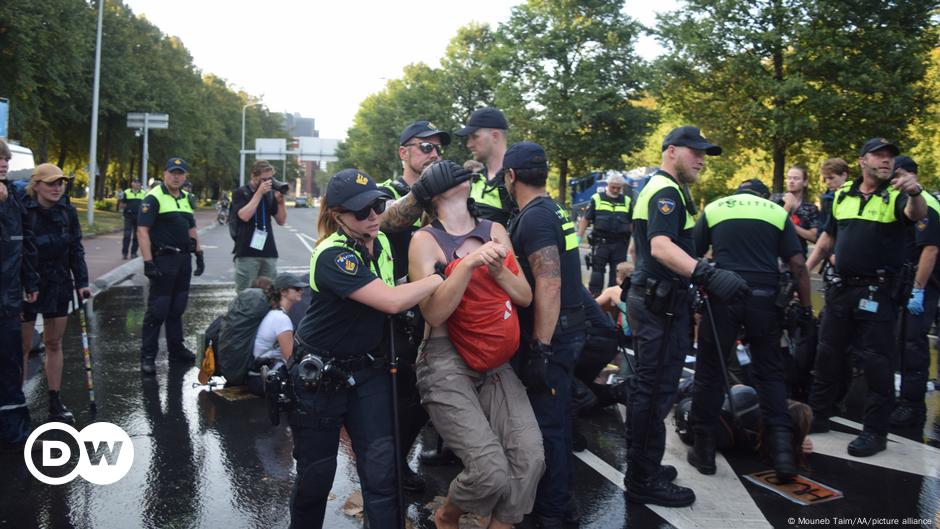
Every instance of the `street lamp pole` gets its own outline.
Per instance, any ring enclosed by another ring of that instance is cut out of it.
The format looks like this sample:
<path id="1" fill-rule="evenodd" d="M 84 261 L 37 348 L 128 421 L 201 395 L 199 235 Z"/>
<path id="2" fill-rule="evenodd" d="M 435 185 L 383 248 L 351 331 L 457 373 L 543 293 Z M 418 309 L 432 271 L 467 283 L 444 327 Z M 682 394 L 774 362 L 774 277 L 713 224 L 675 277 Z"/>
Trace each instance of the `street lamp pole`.
<path id="1" fill-rule="evenodd" d="M 259 102 L 245 104 L 242 108 L 241 117 L 241 138 L 240 161 L 240 166 L 239 187 L 244 186 L 245 180 L 245 138 L 246 116 L 246 109 L 251 106 L 262 104 Z"/>
<path id="2" fill-rule="evenodd" d="M 98 0 L 98 13 L 93 86 L 93 104 L 91 120 L 91 124 L 89 160 L 89 186 L 87 210 L 87 221 L 89 226 L 94 225 L 94 194 L 96 182 L 97 165 L 96 161 L 97 139 L 97 128 L 99 99 L 101 49 L 103 10 L 105 0 Z"/>

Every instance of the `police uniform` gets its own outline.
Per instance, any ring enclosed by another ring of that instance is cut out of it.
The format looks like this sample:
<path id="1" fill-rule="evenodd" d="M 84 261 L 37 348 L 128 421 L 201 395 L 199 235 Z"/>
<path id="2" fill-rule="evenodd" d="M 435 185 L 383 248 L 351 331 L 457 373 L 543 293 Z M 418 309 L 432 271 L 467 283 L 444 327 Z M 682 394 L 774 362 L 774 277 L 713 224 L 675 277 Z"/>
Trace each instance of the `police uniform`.
<path id="1" fill-rule="evenodd" d="M 471 182 L 470 197 L 473 201 L 471 205 L 471 213 L 478 218 L 489 220 L 507 226 L 514 210 L 514 205 L 505 187 L 502 174 L 492 180 L 488 180 L 485 172 L 474 176 Z"/>
<path id="2" fill-rule="evenodd" d="M 182 317 L 187 305 L 192 272 L 189 230 L 195 227 L 194 215 L 186 193 L 180 189 L 178 198 L 173 196 L 163 182 L 149 190 L 142 201 L 138 219 L 138 225 L 149 227 L 150 249 L 154 265 L 161 275 L 151 278 L 147 306 L 143 324 L 141 356 L 143 365 L 152 365 L 157 353 L 160 327 L 165 324 L 165 334 L 169 358 L 192 362 L 192 353 L 186 349 L 183 342 Z"/>
<path id="3" fill-rule="evenodd" d="M 894 403 L 894 374 L 897 354 L 894 340 L 896 315 L 902 300 L 898 299 L 899 274 L 904 263 L 905 235 L 911 224 L 903 213 L 909 196 L 891 187 L 886 180 L 867 199 L 859 190 L 862 177 L 845 184 L 837 191 L 826 233 L 835 238 L 836 272 L 839 278 L 826 292 L 826 308 L 822 317 L 810 402 L 814 415 L 814 425 L 822 425 L 830 417 L 841 385 L 849 347 L 855 344 L 855 352 L 863 362 L 868 386 L 864 431 L 882 439 L 886 436 Z"/>
<path id="4" fill-rule="evenodd" d="M 769 434 L 778 474 L 795 472 L 790 448 L 791 424 L 786 407 L 787 389 L 784 375 L 785 350 L 780 347 L 780 311 L 776 305 L 780 279 L 778 257 L 786 263 L 794 256 L 802 253 L 800 240 L 785 209 L 771 201 L 746 191 L 739 192 L 707 204 L 694 229 L 696 256 L 704 256 L 710 246 L 716 267 L 736 272 L 749 283 L 751 294 L 735 301 L 710 300 L 714 322 L 721 345 L 716 348 L 713 329 L 705 314 L 699 334 L 699 353 L 696 358 L 696 368 L 691 419 L 697 445 L 689 455 L 691 463 L 704 473 L 714 473 L 715 440 L 718 435 L 719 417 L 724 396 L 724 380 L 718 355 L 731 350 L 742 326 L 752 355 L 751 369 L 760 400 L 761 415 Z M 757 192 L 766 191 L 766 187 L 760 182 Z M 781 462 L 777 464 L 778 451 Z"/>
<path id="5" fill-rule="evenodd" d="M 296 332 L 293 366 L 290 373 L 296 405 L 289 415 L 294 444 L 294 457 L 297 461 L 297 479 L 290 502 L 292 527 L 322 527 L 326 506 L 336 470 L 336 456 L 341 428 L 345 427 L 352 440 L 356 463 L 361 483 L 366 516 L 372 528 L 397 528 L 399 517 L 395 475 L 392 403 L 390 381 L 385 371 L 381 346 L 386 334 L 386 314 L 348 298 L 353 293 L 378 278 L 394 287 L 393 262 L 387 237 L 380 232 L 374 241 L 373 258 L 369 257 L 361 246 L 340 231 L 322 240 L 312 253 L 310 269 L 311 303 Z M 330 362 L 356 382 L 351 386 L 347 378 L 339 374 L 325 375 L 317 389 L 306 388 L 301 371 L 301 363 L 308 353 Z"/>
<path id="6" fill-rule="evenodd" d="M 628 467 L 628 493 L 632 483 L 637 490 L 644 488 L 643 484 L 656 479 L 662 471 L 661 462 L 665 446 L 665 432 L 664 419 L 673 403 L 686 354 L 691 351 L 689 281 L 668 269 L 652 256 L 650 240 L 657 236 L 667 236 L 681 249 L 691 256 L 693 252 L 693 219 L 684 193 L 672 175 L 660 169 L 652 176 L 636 199 L 633 217 L 634 238 L 637 260 L 627 300 L 630 327 L 633 331 L 637 362 L 636 375 L 631 382 L 626 431 Z M 667 313 L 673 314 L 667 329 Z"/>
<path id="7" fill-rule="evenodd" d="M 592 271 L 589 283 L 590 292 L 595 296 L 599 295 L 605 286 L 604 281 L 605 270 L 609 265 L 609 278 L 606 286 L 613 286 L 616 281 L 616 266 L 626 260 L 631 226 L 631 198 L 622 194 L 614 199 L 605 192 L 599 192 L 594 195 L 585 215 L 589 222 L 593 223 L 592 240 Z"/>
<path id="8" fill-rule="evenodd" d="M 123 216 L 124 226 L 122 246 L 122 256 L 127 259 L 129 250 L 132 258 L 137 256 L 138 247 L 137 230 L 137 220 L 141 203 L 146 194 L 144 190 L 133 191 L 133 188 L 124 189 L 121 200 L 125 205 Z"/>

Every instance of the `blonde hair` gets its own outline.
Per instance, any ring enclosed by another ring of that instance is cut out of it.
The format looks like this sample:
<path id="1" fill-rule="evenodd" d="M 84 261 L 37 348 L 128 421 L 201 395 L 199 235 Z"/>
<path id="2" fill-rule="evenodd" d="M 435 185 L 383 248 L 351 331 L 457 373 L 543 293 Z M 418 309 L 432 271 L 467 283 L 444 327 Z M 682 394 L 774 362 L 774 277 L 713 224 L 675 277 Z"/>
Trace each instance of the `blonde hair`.
<path id="1" fill-rule="evenodd" d="M 317 222 L 317 227 L 319 236 L 319 240 L 323 240 L 339 230 L 340 226 L 335 217 L 334 213 L 339 213 L 343 211 L 340 206 L 335 206 L 331 208 L 327 206 L 327 198 L 325 194 L 320 198 L 320 211 Z"/>

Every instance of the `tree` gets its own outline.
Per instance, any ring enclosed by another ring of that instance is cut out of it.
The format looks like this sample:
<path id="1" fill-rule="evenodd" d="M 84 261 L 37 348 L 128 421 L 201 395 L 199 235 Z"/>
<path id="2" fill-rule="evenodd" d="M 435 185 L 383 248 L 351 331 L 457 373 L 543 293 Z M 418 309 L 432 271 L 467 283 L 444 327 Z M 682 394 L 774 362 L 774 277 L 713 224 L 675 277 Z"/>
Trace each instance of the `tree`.
<path id="1" fill-rule="evenodd" d="M 931 15 L 936 2 L 925 0 L 888 1 L 864 0 L 687 0 L 680 10 L 660 16 L 656 32 L 670 52 L 658 62 L 659 80 L 657 94 L 666 106 L 704 129 L 707 134 L 729 148 L 758 149 L 769 151 L 773 164 L 773 188 L 781 190 L 788 155 L 816 144 L 825 151 L 843 154 L 873 135 L 897 138 L 914 119 L 922 114 L 930 97 L 920 83 L 926 71 L 926 55 L 936 38 Z"/>
<path id="2" fill-rule="evenodd" d="M 621 156 L 641 147 L 655 120 L 652 112 L 636 105 L 646 70 L 634 51 L 634 44 L 641 27 L 621 11 L 623 4 L 622 0 L 529 0 L 526 4 L 513 8 L 511 19 L 497 31 L 499 48 L 494 59 L 504 81 L 497 90 L 497 101 L 506 112 L 512 128 L 545 147 L 551 162 L 559 171 L 558 189 L 560 202 L 565 202 L 569 169 L 584 170 L 591 166 L 613 168 L 622 167 Z"/>

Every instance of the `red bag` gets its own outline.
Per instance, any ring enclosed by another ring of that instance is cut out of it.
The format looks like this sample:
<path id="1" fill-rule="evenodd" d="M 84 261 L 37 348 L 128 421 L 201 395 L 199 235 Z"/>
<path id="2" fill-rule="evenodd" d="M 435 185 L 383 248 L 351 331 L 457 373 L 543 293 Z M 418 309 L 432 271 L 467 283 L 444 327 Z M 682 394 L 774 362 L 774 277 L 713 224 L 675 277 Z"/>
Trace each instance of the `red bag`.
<path id="1" fill-rule="evenodd" d="M 509 296 L 489 274 L 487 266 L 483 265 L 474 270 L 461 301 L 447 321 L 447 326 L 450 339 L 458 352 L 470 368 L 479 372 L 484 372 L 500 366 L 507 362 L 517 351 L 520 339 L 518 314 Z M 519 267 L 511 251 L 504 260 L 504 265 L 514 274 L 519 275 Z M 448 264 L 444 272 L 448 277 L 461 258 Z"/>

